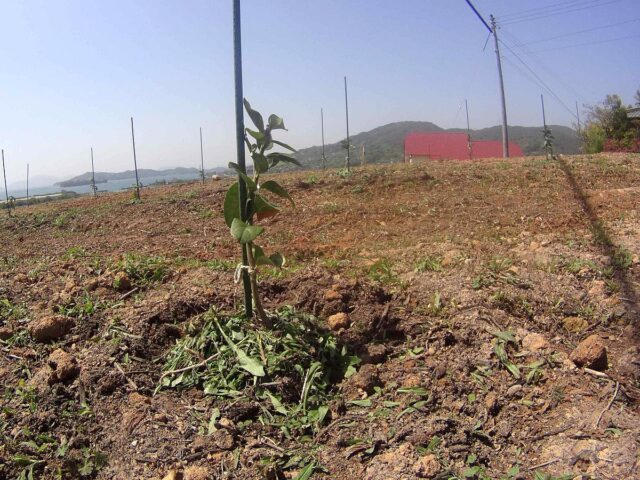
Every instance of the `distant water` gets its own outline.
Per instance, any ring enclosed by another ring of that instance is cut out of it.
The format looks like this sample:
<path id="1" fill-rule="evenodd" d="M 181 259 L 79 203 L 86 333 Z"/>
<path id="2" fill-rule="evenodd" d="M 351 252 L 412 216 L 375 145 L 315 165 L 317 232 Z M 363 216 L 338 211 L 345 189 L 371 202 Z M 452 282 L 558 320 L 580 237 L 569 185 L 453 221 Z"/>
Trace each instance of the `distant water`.
<path id="1" fill-rule="evenodd" d="M 29 188 L 29 196 L 42 195 L 61 192 L 62 190 L 75 192 L 79 194 L 92 193 L 90 185 L 68 187 L 52 186 Z M 141 178 L 140 181 L 143 186 L 150 186 L 154 183 L 160 181 L 165 181 L 168 183 L 175 181 L 198 180 L 200 177 L 198 172 L 183 174 L 174 174 L 162 176 L 153 176 Z M 135 177 L 126 179 L 115 180 L 97 184 L 98 190 L 103 191 L 114 192 L 133 187 L 135 184 Z M 9 195 L 17 198 L 26 197 L 26 189 L 9 189 Z M 4 190 L 0 196 L 4 201 Z"/>

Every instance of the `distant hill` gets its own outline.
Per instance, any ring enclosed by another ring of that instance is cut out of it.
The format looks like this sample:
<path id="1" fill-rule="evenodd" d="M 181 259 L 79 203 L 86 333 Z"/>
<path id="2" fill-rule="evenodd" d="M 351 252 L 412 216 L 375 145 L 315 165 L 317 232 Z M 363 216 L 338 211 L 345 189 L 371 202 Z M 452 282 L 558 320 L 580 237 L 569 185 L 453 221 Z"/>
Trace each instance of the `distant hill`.
<path id="1" fill-rule="evenodd" d="M 467 132 L 461 129 L 444 129 L 430 122 L 414 121 L 403 121 L 389 124 L 351 136 L 351 143 L 354 147 L 351 154 L 352 164 L 359 164 L 362 143 L 365 147 L 366 163 L 385 163 L 403 160 L 403 143 L 405 135 L 411 132 Z M 509 139 L 519 144 L 526 155 L 543 155 L 541 127 L 531 127 L 509 126 Z M 568 127 L 557 125 L 550 126 L 555 139 L 555 150 L 559 153 L 570 154 L 579 153 L 580 140 L 575 131 Z M 305 168 L 320 168 L 322 164 L 322 146 L 314 146 L 309 148 L 298 150 L 295 155 Z M 325 155 L 327 159 L 327 165 L 333 167 L 340 167 L 344 165 L 345 157 L 345 151 L 339 142 L 325 145 Z M 497 126 L 471 131 L 472 138 L 478 140 L 501 140 L 501 126 Z"/>
<path id="2" fill-rule="evenodd" d="M 177 168 L 160 170 L 148 169 L 138 169 L 138 175 L 139 179 L 160 176 L 183 175 L 192 174 L 195 176 L 199 175 L 200 170 L 195 168 L 189 168 L 179 167 Z M 135 178 L 135 170 L 128 170 L 126 171 L 113 173 L 107 172 L 95 172 L 95 180 L 97 184 L 104 183 L 109 181 Z M 92 172 L 87 172 L 67 180 L 54 184 L 61 187 L 69 187 L 85 185 L 90 185 L 92 177 Z M 213 169 L 205 169 L 205 174 L 225 174 L 230 172 L 228 168 L 224 167 L 217 167 Z"/>

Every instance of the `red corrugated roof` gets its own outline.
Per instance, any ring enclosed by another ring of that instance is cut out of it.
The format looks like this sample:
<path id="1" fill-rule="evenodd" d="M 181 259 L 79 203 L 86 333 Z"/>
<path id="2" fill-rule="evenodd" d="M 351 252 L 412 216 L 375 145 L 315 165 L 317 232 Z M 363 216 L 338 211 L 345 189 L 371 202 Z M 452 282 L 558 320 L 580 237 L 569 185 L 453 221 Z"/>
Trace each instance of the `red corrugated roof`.
<path id="1" fill-rule="evenodd" d="M 436 132 L 421 133 L 417 132 L 411 132 L 405 138 L 405 155 L 422 156 L 427 156 L 433 159 L 457 159 L 461 160 L 469 158 L 469 154 L 466 133 Z M 502 157 L 502 143 L 499 141 L 472 141 L 473 158 L 483 158 Z M 510 156 L 524 156 L 523 152 L 519 145 L 513 142 L 509 142 L 510 152 Z"/>

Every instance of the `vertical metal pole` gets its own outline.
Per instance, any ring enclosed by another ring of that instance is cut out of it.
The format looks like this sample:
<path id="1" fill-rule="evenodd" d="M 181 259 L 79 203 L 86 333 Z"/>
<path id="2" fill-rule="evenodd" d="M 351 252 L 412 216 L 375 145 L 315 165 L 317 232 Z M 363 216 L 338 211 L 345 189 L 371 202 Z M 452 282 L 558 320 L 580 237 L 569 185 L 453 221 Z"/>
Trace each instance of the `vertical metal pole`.
<path id="1" fill-rule="evenodd" d="M 321 108 L 321 122 L 322 142 L 322 159 L 323 169 L 326 169 L 325 145 L 324 130 L 323 112 L 323 108 Z"/>
<path id="2" fill-rule="evenodd" d="M 350 149 L 351 143 L 350 145 L 349 126 L 348 101 L 347 84 L 347 78 L 345 75 L 344 79 L 345 97 L 346 123 L 347 141 L 347 150 L 346 167 L 348 172 L 350 169 Z"/>
<path id="3" fill-rule="evenodd" d="M 576 108 L 576 115 L 577 121 L 578 133 L 580 136 L 581 132 L 581 126 L 579 112 L 578 103 L 577 101 L 575 102 Z"/>
<path id="4" fill-rule="evenodd" d="M 29 200 L 29 165 L 27 162 L 26 186 L 26 202 L 28 206 Z"/>
<path id="5" fill-rule="evenodd" d="M 138 174 L 137 163 L 135 143 L 134 128 L 133 117 L 131 117 L 131 125 L 132 137 L 133 151 L 134 163 L 136 182 L 136 197 L 139 201 L 140 199 L 139 179 Z"/>
<path id="6" fill-rule="evenodd" d="M 543 120 L 543 127 L 546 131 L 547 124 L 546 123 L 546 119 L 544 101 L 543 94 L 540 95 L 541 99 L 542 112 Z"/>
<path id="7" fill-rule="evenodd" d="M 233 0 L 233 25 L 234 59 L 235 95 L 236 135 L 237 163 L 241 172 L 246 174 L 245 159 L 243 103 L 242 61 L 241 48 L 241 21 L 240 0 Z M 245 314 L 247 318 L 251 318 L 253 313 L 251 284 L 247 268 L 242 268 L 242 274 L 244 293 L 244 298 Z M 239 199 L 241 220 L 246 221 L 247 217 L 246 205 L 247 201 L 247 187 L 242 177 L 238 174 L 239 190 Z M 243 266 L 248 267 L 248 258 L 247 247 L 245 243 L 242 250 L 243 254 Z"/>
<path id="8" fill-rule="evenodd" d="M 4 151 L 2 148 L 2 157 L 3 175 L 4 179 L 5 193 L 7 203 L 8 205 L 8 192 L 6 175 L 5 164 Z"/>
<path id="9" fill-rule="evenodd" d="M 467 128 L 467 137 L 469 160 L 473 159 L 472 150 L 472 145 L 470 133 L 470 125 L 469 116 L 468 103 L 466 98 L 465 101 L 466 114 Z"/>
<path id="10" fill-rule="evenodd" d="M 501 99 L 502 113 L 502 130 L 503 152 L 503 158 L 509 158 L 509 148 L 508 133 L 507 118 L 505 94 L 504 87 L 503 76 L 497 31 L 496 21 L 494 16 L 490 15 L 493 36 L 494 38 L 495 50 L 497 61 Z"/>
<path id="11" fill-rule="evenodd" d="M 11 211 L 9 207 L 8 196 L 8 192 L 6 175 L 5 164 L 4 151 L 2 148 L 2 159 L 3 175 L 4 179 L 5 193 L 6 201 L 5 205 L 7 209 L 9 216 L 11 216 Z"/>
<path id="12" fill-rule="evenodd" d="M 92 187 L 94 195 L 94 197 L 97 197 L 97 186 L 95 182 L 95 175 L 94 162 L 93 149 L 91 146 L 91 155 L 92 175 Z"/>
<path id="13" fill-rule="evenodd" d="M 202 129 L 200 126 L 200 137 L 201 157 L 201 174 L 203 186 L 205 183 L 205 175 L 204 166 L 203 147 L 202 133 Z"/>
<path id="14" fill-rule="evenodd" d="M 362 165 L 364 165 L 366 164 L 365 151 L 365 146 L 363 142 L 362 147 Z"/>

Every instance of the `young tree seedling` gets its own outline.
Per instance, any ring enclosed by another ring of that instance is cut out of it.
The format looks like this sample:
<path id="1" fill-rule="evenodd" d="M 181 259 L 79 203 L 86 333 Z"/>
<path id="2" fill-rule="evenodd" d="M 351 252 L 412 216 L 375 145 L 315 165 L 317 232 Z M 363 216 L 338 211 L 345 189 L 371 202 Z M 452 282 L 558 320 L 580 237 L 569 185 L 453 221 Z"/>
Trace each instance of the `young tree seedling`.
<path id="1" fill-rule="evenodd" d="M 269 116 L 266 125 L 261 114 L 252 108 L 249 102 L 244 98 L 244 106 L 256 129 L 245 128 L 244 140 L 253 161 L 253 176 L 249 177 L 236 163 L 230 162 L 228 166 L 236 171 L 247 187 L 247 200 L 245 205 L 240 205 L 239 194 L 239 181 L 233 183 L 227 192 L 224 203 L 224 217 L 233 237 L 241 244 L 247 253 L 248 266 L 239 265 L 235 275 L 238 282 L 243 268 L 247 269 L 250 278 L 251 294 L 257 317 L 264 326 L 270 328 L 272 324 L 263 307 L 258 287 L 257 276 L 257 268 L 262 265 L 281 268 L 286 261 L 282 254 L 276 253 L 267 256 L 262 248 L 254 243 L 257 237 L 264 232 L 264 228 L 254 223 L 275 216 L 280 212 L 280 207 L 272 203 L 262 193 L 268 191 L 290 202 L 294 206 L 294 202 L 290 195 L 280 184 L 273 180 L 262 181 L 261 176 L 280 163 L 290 163 L 300 166 L 299 162 L 289 154 L 280 152 L 267 153 L 276 145 L 295 153 L 292 147 L 273 138 L 273 130 L 286 130 L 283 119 L 275 114 Z"/>

